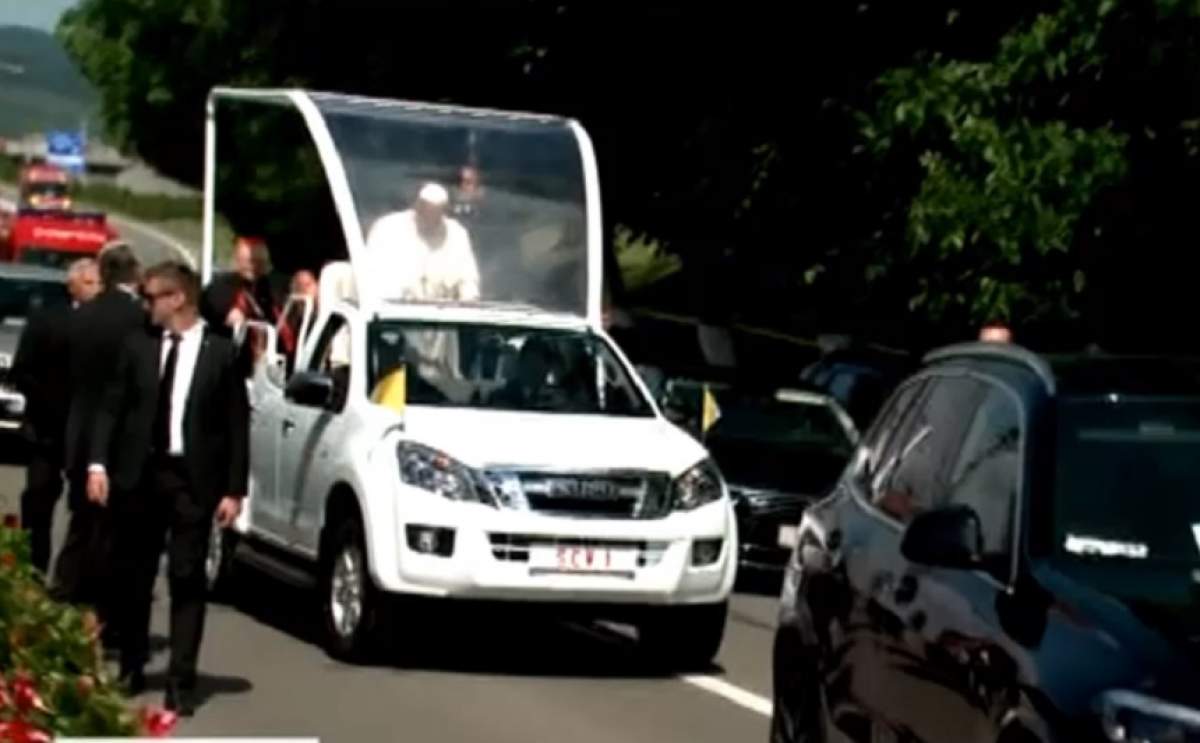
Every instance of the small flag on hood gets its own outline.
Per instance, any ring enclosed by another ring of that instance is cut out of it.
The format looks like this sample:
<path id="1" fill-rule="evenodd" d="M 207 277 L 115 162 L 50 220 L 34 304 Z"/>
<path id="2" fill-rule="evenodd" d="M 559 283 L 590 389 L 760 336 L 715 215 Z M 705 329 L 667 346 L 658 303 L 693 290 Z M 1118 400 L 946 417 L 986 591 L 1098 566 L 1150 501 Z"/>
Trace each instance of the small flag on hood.
<path id="1" fill-rule="evenodd" d="M 402 415 L 405 411 L 406 401 L 406 366 L 401 365 L 383 378 L 376 386 L 371 399 L 375 403 L 391 409 Z"/>
<path id="2" fill-rule="evenodd" d="M 716 400 L 709 386 L 705 385 L 703 395 L 702 420 L 702 433 L 706 434 L 719 419 L 722 414 Z"/>

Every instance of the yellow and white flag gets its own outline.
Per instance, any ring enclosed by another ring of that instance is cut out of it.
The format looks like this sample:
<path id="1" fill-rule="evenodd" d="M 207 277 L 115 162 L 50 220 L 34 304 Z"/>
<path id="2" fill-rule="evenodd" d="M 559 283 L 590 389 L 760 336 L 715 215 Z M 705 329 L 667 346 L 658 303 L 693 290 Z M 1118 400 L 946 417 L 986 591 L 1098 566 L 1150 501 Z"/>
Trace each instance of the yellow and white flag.
<path id="1" fill-rule="evenodd" d="M 702 419 L 702 433 L 706 434 L 719 419 L 722 414 L 716 400 L 709 386 L 705 385 L 703 392 Z"/>
<path id="2" fill-rule="evenodd" d="M 406 399 L 406 365 L 401 365 L 378 382 L 371 396 L 372 402 L 389 408 L 402 415 L 405 411 Z"/>

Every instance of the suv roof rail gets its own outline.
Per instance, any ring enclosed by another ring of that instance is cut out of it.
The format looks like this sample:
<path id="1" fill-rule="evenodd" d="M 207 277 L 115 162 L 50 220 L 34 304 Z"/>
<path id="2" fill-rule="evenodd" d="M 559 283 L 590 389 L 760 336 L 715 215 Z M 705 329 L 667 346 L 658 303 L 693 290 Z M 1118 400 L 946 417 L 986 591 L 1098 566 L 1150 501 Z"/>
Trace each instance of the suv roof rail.
<path id="1" fill-rule="evenodd" d="M 1051 395 L 1055 394 L 1056 382 L 1054 374 L 1049 364 L 1040 356 L 1026 348 L 1012 343 L 977 342 L 967 342 L 935 349 L 926 354 L 922 361 L 926 364 L 958 358 L 974 358 L 1001 359 L 1025 366 L 1037 375 Z"/>

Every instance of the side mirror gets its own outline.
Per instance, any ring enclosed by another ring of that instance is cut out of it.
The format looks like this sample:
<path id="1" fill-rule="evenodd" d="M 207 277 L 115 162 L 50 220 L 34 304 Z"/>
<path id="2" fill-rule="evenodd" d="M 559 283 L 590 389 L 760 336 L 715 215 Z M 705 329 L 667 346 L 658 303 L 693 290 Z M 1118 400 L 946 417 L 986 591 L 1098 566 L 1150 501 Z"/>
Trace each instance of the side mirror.
<path id="1" fill-rule="evenodd" d="M 285 388 L 285 395 L 288 400 L 307 407 L 328 408 L 332 404 L 334 392 L 334 382 L 331 377 L 317 372 L 307 371 L 301 371 L 294 374 Z"/>
<path id="2" fill-rule="evenodd" d="M 981 569 L 983 565 L 983 540 L 980 518 L 969 506 L 956 505 L 924 512 L 915 516 L 903 534 L 900 550 L 903 556 L 911 562 L 936 567 L 955 569 Z"/>

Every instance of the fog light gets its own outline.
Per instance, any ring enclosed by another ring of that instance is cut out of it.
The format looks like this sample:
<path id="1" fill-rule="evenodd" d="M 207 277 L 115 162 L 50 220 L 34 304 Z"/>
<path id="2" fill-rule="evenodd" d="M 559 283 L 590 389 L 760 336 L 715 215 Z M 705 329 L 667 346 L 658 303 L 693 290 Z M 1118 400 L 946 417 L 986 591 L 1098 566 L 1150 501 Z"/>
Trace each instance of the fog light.
<path id="1" fill-rule="evenodd" d="M 406 527 L 408 547 L 414 551 L 424 554 L 429 554 L 447 557 L 453 554 L 455 533 L 453 529 L 418 525 L 410 525 Z"/>
<path id="2" fill-rule="evenodd" d="M 693 544 L 692 555 L 692 565 L 696 567 L 710 565 L 717 561 L 721 553 L 723 543 L 723 539 L 714 539 L 698 540 Z"/>

